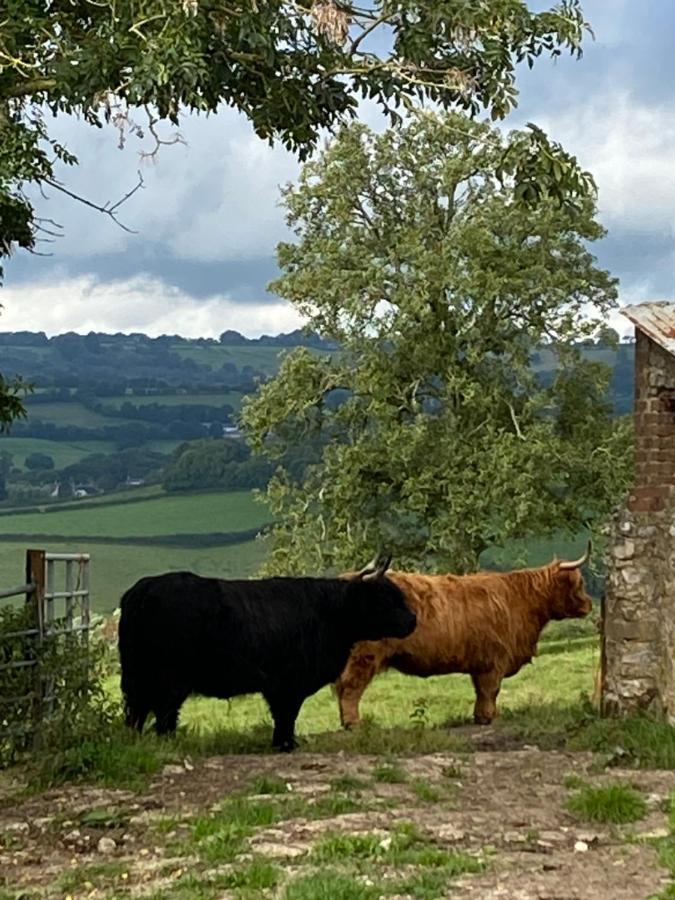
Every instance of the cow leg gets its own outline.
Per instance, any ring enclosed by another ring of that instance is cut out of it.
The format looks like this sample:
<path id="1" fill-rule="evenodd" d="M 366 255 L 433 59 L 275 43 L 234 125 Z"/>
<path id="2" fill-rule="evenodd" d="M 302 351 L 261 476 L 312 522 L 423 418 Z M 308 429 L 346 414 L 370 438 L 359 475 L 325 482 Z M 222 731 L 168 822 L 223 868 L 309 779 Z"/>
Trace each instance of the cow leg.
<path id="1" fill-rule="evenodd" d="M 180 708 L 187 698 L 187 695 L 182 695 L 172 694 L 165 697 L 159 702 L 154 705 L 153 709 L 155 716 L 155 730 L 158 735 L 167 735 L 175 733 L 178 723 Z"/>
<path id="2" fill-rule="evenodd" d="M 379 666 L 375 656 L 371 654 L 350 658 L 344 671 L 335 684 L 335 689 L 339 705 L 340 719 L 342 726 L 347 729 L 357 726 L 360 722 L 359 703 L 366 689 L 377 673 Z"/>
<path id="3" fill-rule="evenodd" d="M 128 698 L 125 703 L 125 722 L 128 727 L 136 730 L 141 734 L 147 718 L 150 712 L 150 705 L 146 702 L 137 700 L 131 701 Z"/>
<path id="4" fill-rule="evenodd" d="M 295 723 L 305 697 L 298 698 L 270 696 L 266 697 L 274 723 L 274 727 L 272 744 L 274 748 L 282 752 L 291 752 L 298 746 L 295 737 Z"/>
<path id="5" fill-rule="evenodd" d="M 471 676 L 476 694 L 476 698 L 474 710 L 474 722 L 483 726 L 491 723 L 497 713 L 496 700 L 500 690 L 502 676 L 494 671 Z"/>

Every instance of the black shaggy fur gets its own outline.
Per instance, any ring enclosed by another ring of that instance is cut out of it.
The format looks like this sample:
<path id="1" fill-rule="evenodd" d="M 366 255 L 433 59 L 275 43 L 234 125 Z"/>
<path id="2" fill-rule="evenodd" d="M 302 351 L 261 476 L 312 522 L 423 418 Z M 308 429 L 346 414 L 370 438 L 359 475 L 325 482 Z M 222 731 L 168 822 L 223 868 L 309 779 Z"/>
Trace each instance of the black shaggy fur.
<path id="1" fill-rule="evenodd" d="M 241 581 L 228 581 L 182 572 L 142 578 L 122 596 L 119 635 L 122 691 L 125 699 L 127 725 L 141 730 L 150 712 L 154 713 L 157 733 L 170 733 L 176 729 L 180 707 L 191 693 L 221 698 L 260 692 L 266 699 L 274 721 L 273 746 L 288 752 L 295 747 L 294 727 L 303 700 L 339 677 L 345 666 L 352 647 L 357 641 L 408 636 L 417 622 L 399 589 L 383 576 L 370 581 L 314 578 L 281 578 Z"/>

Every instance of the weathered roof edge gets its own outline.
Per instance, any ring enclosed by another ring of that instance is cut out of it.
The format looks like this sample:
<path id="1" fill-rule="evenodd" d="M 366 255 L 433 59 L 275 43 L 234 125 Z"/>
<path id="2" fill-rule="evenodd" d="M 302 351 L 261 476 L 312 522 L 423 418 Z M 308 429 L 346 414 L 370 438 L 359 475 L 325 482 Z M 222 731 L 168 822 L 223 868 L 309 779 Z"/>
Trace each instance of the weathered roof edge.
<path id="1" fill-rule="evenodd" d="M 624 307 L 619 311 L 631 321 L 631 322 L 668 352 L 675 356 L 675 301 L 649 301 L 643 303 Z"/>

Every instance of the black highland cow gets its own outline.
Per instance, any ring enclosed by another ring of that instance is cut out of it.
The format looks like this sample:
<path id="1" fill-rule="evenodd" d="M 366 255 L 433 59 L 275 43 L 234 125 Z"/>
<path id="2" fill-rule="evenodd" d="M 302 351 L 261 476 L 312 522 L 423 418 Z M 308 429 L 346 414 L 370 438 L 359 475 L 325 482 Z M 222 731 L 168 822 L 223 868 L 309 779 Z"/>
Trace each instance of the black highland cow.
<path id="1" fill-rule="evenodd" d="M 242 694 L 263 693 L 274 720 L 273 747 L 286 752 L 295 748 L 294 725 L 303 701 L 326 684 L 333 683 L 343 671 L 353 645 L 359 641 L 408 636 L 417 624 L 400 590 L 384 576 L 389 560 L 377 566 L 365 567 L 354 582 L 337 578 L 276 578 L 235 581 L 207 578 L 186 572 L 169 573 L 141 579 L 122 596 L 119 635 L 122 689 L 128 725 L 141 731 L 150 712 L 154 713 L 158 734 L 175 732 L 181 706 L 191 693 L 226 699 Z"/>

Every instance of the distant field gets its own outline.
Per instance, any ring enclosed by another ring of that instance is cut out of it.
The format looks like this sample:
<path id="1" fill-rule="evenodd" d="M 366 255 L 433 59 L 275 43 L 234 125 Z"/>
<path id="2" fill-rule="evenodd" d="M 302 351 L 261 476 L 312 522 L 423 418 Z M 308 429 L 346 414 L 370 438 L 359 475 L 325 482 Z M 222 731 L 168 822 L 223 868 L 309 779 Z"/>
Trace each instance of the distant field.
<path id="1" fill-rule="evenodd" d="M 143 449 L 152 450 L 166 454 L 170 454 L 177 446 L 184 442 L 180 440 L 150 440 L 143 443 Z"/>
<path id="2" fill-rule="evenodd" d="M 235 492 L 217 492 L 195 495 L 163 496 L 132 504 L 82 505 L 65 510 L 37 512 L 0 517 L 0 535 L 31 534 L 53 535 L 57 537 L 84 535 L 95 537 L 132 538 L 136 536 L 186 534 L 201 534 L 217 532 L 237 532 L 259 527 L 269 521 L 269 514 L 263 505 L 255 502 L 250 491 Z"/>
<path id="3" fill-rule="evenodd" d="M 225 404 L 229 404 L 238 409 L 241 404 L 243 396 L 240 392 L 225 392 L 221 393 L 210 393 L 200 394 L 196 393 L 178 394 L 159 394 L 151 396 L 143 396 L 127 395 L 102 399 L 103 404 L 120 408 L 125 402 L 137 406 L 156 404 L 168 406 L 187 405 L 199 405 L 219 407 Z"/>
<path id="4" fill-rule="evenodd" d="M 53 541 L 38 546 L 43 549 L 59 552 L 89 552 L 91 556 L 91 577 L 92 607 L 95 612 L 108 614 L 115 609 L 123 592 L 141 577 L 172 570 L 190 570 L 199 574 L 233 578 L 250 577 L 258 571 L 266 554 L 263 541 L 252 541 L 222 548 L 192 549 L 161 547 L 138 547 L 130 545 L 110 545 L 104 544 L 88 545 L 86 541 Z M 25 551 L 29 545 L 25 542 L 0 542 L 0 587 L 8 587 L 24 582 Z"/>
<path id="5" fill-rule="evenodd" d="M 88 409 L 79 402 L 61 402 L 57 401 L 48 403 L 31 404 L 29 399 L 27 406 L 28 416 L 27 420 L 29 424 L 39 420 L 46 423 L 52 423 L 63 427 L 68 425 L 86 428 L 98 428 L 105 425 L 117 425 L 132 421 L 123 418 L 107 417 Z"/>
<path id="6" fill-rule="evenodd" d="M 276 374 L 280 365 L 280 354 L 293 348 L 257 346 L 233 346 L 211 345 L 203 347 L 192 347 L 183 345 L 172 348 L 174 352 L 186 359 L 191 359 L 198 364 L 205 365 L 213 369 L 217 369 L 227 362 L 233 363 L 240 369 L 247 365 L 266 374 Z M 323 355 L 326 351 L 311 351 Z"/>
<path id="7" fill-rule="evenodd" d="M 6 451 L 13 455 L 13 465 L 23 469 L 25 457 L 30 454 L 38 452 L 48 454 L 54 459 L 55 467 L 59 468 L 73 464 L 88 455 L 96 453 L 109 453 L 114 451 L 114 443 L 107 441 L 85 441 L 69 442 L 53 441 L 34 438 L 25 438 L 6 436 L 0 436 L 0 451 Z"/>

